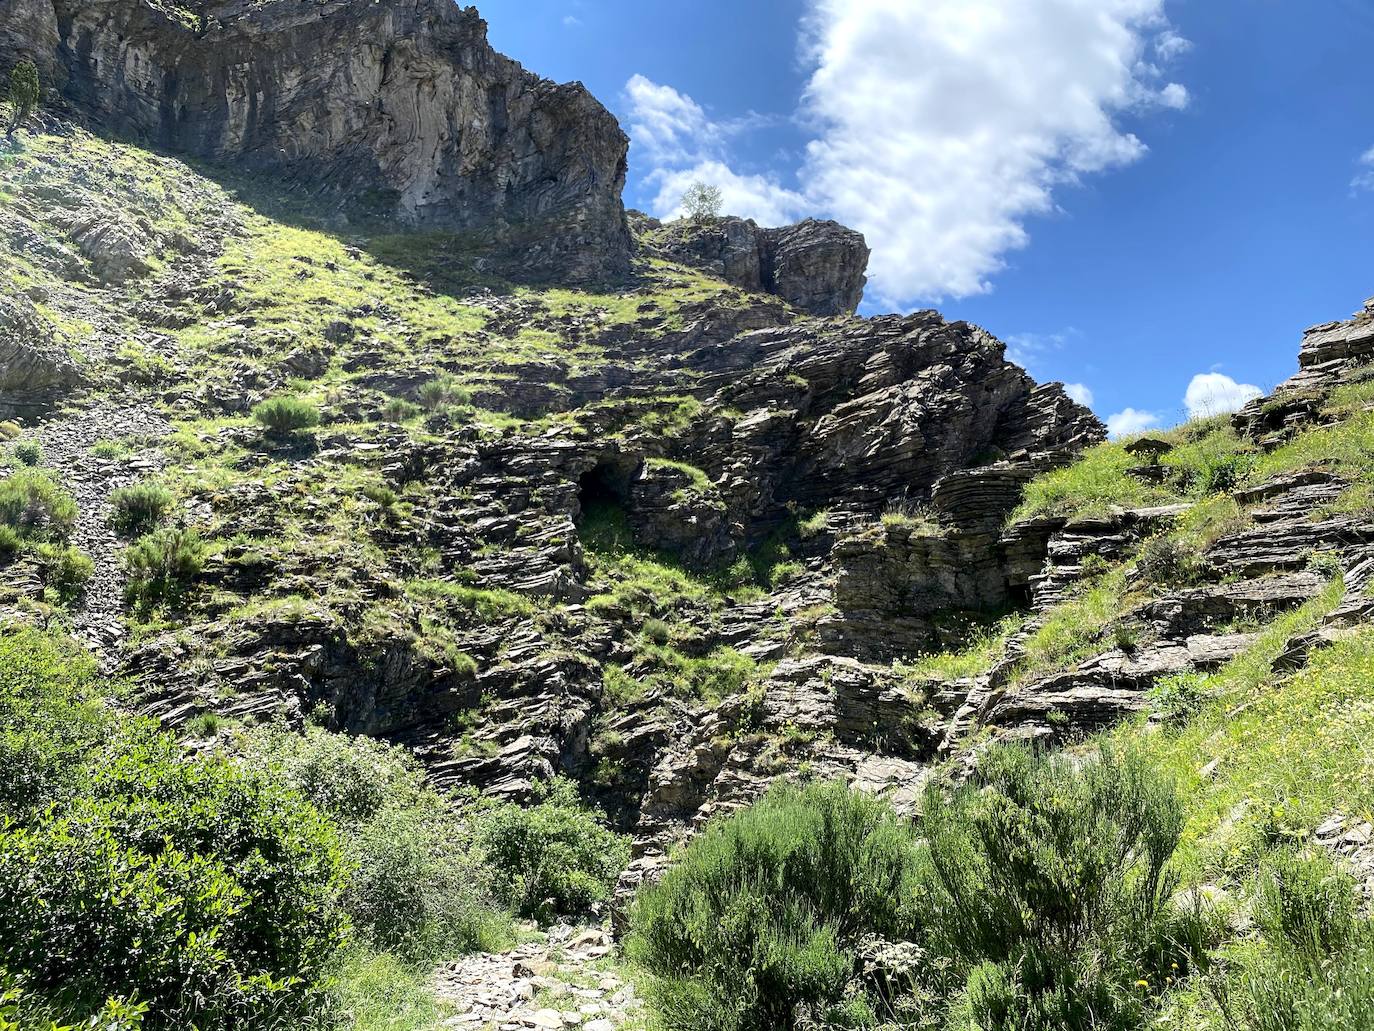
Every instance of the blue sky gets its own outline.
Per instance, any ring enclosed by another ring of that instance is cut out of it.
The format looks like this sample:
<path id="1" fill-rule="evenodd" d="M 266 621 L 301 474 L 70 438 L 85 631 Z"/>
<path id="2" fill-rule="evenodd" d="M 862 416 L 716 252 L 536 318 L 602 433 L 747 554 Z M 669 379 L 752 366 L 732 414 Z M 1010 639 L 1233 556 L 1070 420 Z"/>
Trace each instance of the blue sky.
<path id="1" fill-rule="evenodd" d="M 489 0 L 481 7 L 496 47 L 549 78 L 582 81 L 619 116 L 633 140 L 627 204 L 669 216 L 685 183 L 700 177 L 723 184 L 729 208 L 771 223 L 807 216 L 834 217 L 865 230 L 875 251 L 865 314 L 933 306 L 994 331 L 1038 378 L 1072 382 L 1117 429 L 1175 423 L 1192 411 L 1227 408 L 1291 375 L 1302 328 L 1348 316 L 1374 288 L 1374 0 L 700 0 L 692 4 L 619 0 Z"/>

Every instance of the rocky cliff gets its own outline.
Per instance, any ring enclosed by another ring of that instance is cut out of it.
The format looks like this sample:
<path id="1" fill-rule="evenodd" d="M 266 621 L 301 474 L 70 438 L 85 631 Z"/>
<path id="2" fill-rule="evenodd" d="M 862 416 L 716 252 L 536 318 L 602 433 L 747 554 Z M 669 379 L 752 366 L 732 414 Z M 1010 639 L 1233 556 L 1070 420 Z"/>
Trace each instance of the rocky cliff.
<path id="1" fill-rule="evenodd" d="M 746 290 L 775 294 L 806 313 L 822 316 L 854 313 L 862 299 L 870 253 L 862 234 L 831 221 L 808 220 L 782 228 L 760 228 L 754 221 L 735 217 L 716 218 L 702 222 L 683 219 L 666 224 L 633 211 L 636 230 L 643 240 L 646 252 L 700 268 Z"/>
<path id="2" fill-rule="evenodd" d="M 389 215 L 416 226 L 481 232 L 510 250 L 513 268 L 586 282 L 623 276 L 629 269 L 630 241 L 621 204 L 628 142 L 615 120 L 580 84 L 558 85 L 538 78 L 490 48 L 478 13 L 445 0 L 363 0 L 155 3 L 144 0 L 3 0 L 0 4 L 0 66 L 31 55 L 67 106 L 97 127 L 171 150 L 282 177 L 356 215 Z"/>
<path id="3" fill-rule="evenodd" d="M 257 181 L 220 171 L 214 183 L 175 160 L 64 128 L 28 140 L 0 172 L 13 203 L 0 213 L 0 248 L 26 274 L 6 284 L 19 340 L 6 367 L 5 401 L 21 388 L 46 391 L 48 406 L 11 406 L 80 513 L 63 537 L 95 560 L 96 573 L 78 596 L 62 602 L 51 552 L 23 549 L 0 562 L 0 604 L 10 615 L 57 614 L 133 687 L 142 710 L 180 728 L 209 713 L 232 722 L 282 718 L 402 741 L 424 759 L 436 783 L 520 798 L 555 771 L 578 777 L 650 851 L 720 800 L 746 798 L 729 779 L 789 767 L 770 727 L 841 721 L 827 767 L 893 783 L 915 775 L 937 740 L 919 727 L 890 659 L 958 640 L 942 609 L 997 607 L 1028 597 L 1027 553 L 1001 541 L 1002 523 L 1031 476 L 1065 465 L 1104 436 L 1099 422 L 1055 385 L 1036 385 L 987 331 L 928 312 L 871 319 L 850 316 L 862 270 L 840 257 L 808 280 L 806 247 L 829 239 L 857 262 L 867 254 L 854 234 L 817 224 L 771 234 L 773 261 L 799 284 L 784 299 L 700 260 L 640 259 L 623 293 L 520 287 L 494 277 L 483 250 L 453 249 L 443 235 L 397 237 L 288 226 L 245 204 Z M 144 480 L 164 484 L 176 500 L 165 527 L 199 535 L 204 551 L 177 589 L 151 595 L 122 556 L 134 540 L 118 527 L 115 490 Z M 263 399 L 293 396 L 320 413 L 320 427 L 292 435 L 267 435 L 249 415 Z M 899 576 L 891 562 L 898 549 L 947 522 L 950 535 Z M 747 749 L 700 736 L 714 727 L 749 738 Z"/>

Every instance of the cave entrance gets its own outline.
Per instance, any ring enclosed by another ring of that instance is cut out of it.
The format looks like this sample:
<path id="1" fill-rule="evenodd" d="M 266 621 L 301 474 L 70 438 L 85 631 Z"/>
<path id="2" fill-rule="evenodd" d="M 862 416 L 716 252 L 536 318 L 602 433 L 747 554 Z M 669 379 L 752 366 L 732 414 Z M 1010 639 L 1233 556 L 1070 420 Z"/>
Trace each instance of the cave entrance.
<path id="1" fill-rule="evenodd" d="M 623 551 L 633 546 L 633 534 L 630 528 L 628 504 L 630 481 L 635 465 L 626 466 L 612 461 L 602 461 L 579 478 L 578 495 L 579 515 L 576 521 L 579 537 L 589 551 Z"/>

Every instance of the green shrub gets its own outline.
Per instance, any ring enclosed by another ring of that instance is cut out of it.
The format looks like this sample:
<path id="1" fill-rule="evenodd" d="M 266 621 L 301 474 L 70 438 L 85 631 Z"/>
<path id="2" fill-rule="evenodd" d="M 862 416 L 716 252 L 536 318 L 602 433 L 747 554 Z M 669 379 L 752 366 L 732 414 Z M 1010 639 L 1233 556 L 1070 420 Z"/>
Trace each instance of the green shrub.
<path id="1" fill-rule="evenodd" d="M 1334 868 L 1327 858 L 1280 851 L 1267 858 L 1256 880 L 1253 908 L 1255 922 L 1266 940 L 1276 947 L 1294 952 L 1313 965 L 1319 965 L 1324 958 L 1349 946 L 1356 935 L 1357 923 L 1356 889 L 1353 879 L 1347 874 Z"/>
<path id="2" fill-rule="evenodd" d="M 268 1026 L 302 1012 L 344 935 L 346 919 L 337 903 L 342 871 L 335 834 L 311 806 L 258 771 L 220 755 L 192 755 L 153 725 L 105 709 L 93 661 L 77 646 L 34 630 L 0 631 L 0 880 L 0 973 L 16 977 L 27 997 L 21 1009 L 84 1021 L 114 998 L 147 1004 L 145 1028 Z"/>
<path id="3" fill-rule="evenodd" d="M 1153 711 L 1164 723 L 1172 727 L 1182 727 L 1203 709 L 1208 699 L 1208 678 L 1202 673 L 1180 673 L 1161 678 L 1150 691 L 1149 696 Z"/>
<path id="4" fill-rule="evenodd" d="M 1169 866 L 1183 827 L 1182 807 L 1173 787 L 1138 754 L 1104 751 L 1082 764 L 1068 757 L 1038 757 L 1021 748 L 998 747 L 984 755 L 974 780 L 948 794 L 934 787 L 926 795 L 924 828 L 929 842 L 929 866 L 920 897 L 925 946 L 952 959 L 964 976 L 964 998 L 973 1026 L 988 1031 L 1081 1031 L 1140 1028 L 1150 997 L 1187 972 L 1202 952 L 1210 928 L 1204 914 L 1180 910 L 1169 901 L 1178 883 Z"/>
<path id="5" fill-rule="evenodd" d="M 496 880 L 497 891 L 519 914 L 545 920 L 560 915 L 579 915 L 610 898 L 616 882 L 629 859 L 628 839 L 605 828 L 601 814 L 582 805 L 573 782 L 559 778 L 546 788 L 542 800 L 527 808 L 512 804 L 496 805 L 474 815 L 477 850 Z"/>
<path id="6" fill-rule="evenodd" d="M 1262 943 L 1243 954 L 1243 964 L 1227 978 L 1214 980 L 1211 987 L 1231 1025 L 1255 1031 L 1330 1031 L 1374 1027 L 1374 926 L 1357 916 L 1353 881 L 1324 858 L 1280 852 L 1267 858 L 1257 879 L 1253 908 Z"/>
<path id="7" fill-rule="evenodd" d="M 93 560 L 77 548 L 60 545 L 40 545 L 38 553 L 43 563 L 45 588 L 56 602 L 69 604 L 78 598 L 94 574 L 95 568 Z"/>
<path id="8" fill-rule="evenodd" d="M 31 61 L 22 59 L 11 70 L 8 92 L 8 98 L 12 107 L 11 121 L 8 127 L 8 135 L 12 137 L 14 133 L 29 117 L 38 105 L 41 98 L 40 80 L 36 65 Z"/>
<path id="9" fill-rule="evenodd" d="M 340 898 L 360 935 L 372 948 L 388 950 L 410 961 L 428 961 L 457 952 L 499 948 L 510 935 L 509 919 L 493 899 L 490 875 L 474 860 L 466 829 L 447 802 L 425 785 L 421 769 L 403 750 L 364 738 L 352 738 L 312 728 L 305 735 L 277 728 L 256 730 L 240 742 L 245 755 L 305 797 L 340 826 L 349 878 Z"/>
<path id="10" fill-rule="evenodd" d="M 5 441 L 12 440 L 22 435 L 23 431 L 22 427 L 18 423 L 11 421 L 0 421 L 0 441 Z"/>
<path id="11" fill-rule="evenodd" d="M 143 536 L 125 551 L 125 563 L 130 577 L 125 594 L 132 603 L 153 604 L 173 599 L 203 569 L 206 553 L 206 545 L 196 530 L 183 528 L 163 528 Z"/>
<path id="12" fill-rule="evenodd" d="M 420 406 L 401 398 L 393 398 L 388 400 L 381 410 L 381 414 L 384 421 L 392 423 L 405 423 L 419 414 L 422 410 Z"/>
<path id="13" fill-rule="evenodd" d="M 165 734 L 136 730 L 114 741 L 90 775 L 89 793 L 61 809 L 45 810 L 30 822 L 0 829 L 0 964 L 67 1013 L 94 1012 L 109 998 L 133 996 L 149 1005 L 147 1027 L 242 1027 L 267 1014 L 305 1008 L 311 987 L 344 937 L 345 919 L 334 902 L 342 867 L 332 831 L 306 803 L 221 757 L 185 758 L 178 744 Z"/>
<path id="14" fill-rule="evenodd" d="M 854 971 L 856 946 L 866 934 L 900 938 L 908 927 L 906 909 L 918 856 L 914 831 L 884 803 L 837 783 L 796 788 L 780 785 L 754 807 L 711 825 L 685 848 L 659 884 L 644 888 L 633 906 L 628 954 L 652 975 L 651 991 L 669 1028 L 708 1031 L 767 1031 L 792 1028 L 801 1006 L 838 1002 Z"/>
<path id="15" fill-rule="evenodd" d="M 0 556 L 10 556 L 19 550 L 23 543 L 17 531 L 12 527 L 5 525 L 0 525 Z"/>
<path id="16" fill-rule="evenodd" d="M 471 391 L 459 383 L 457 379 L 449 375 L 440 375 L 422 385 L 418 393 L 419 402 L 426 410 L 434 412 L 450 404 L 467 405 L 471 400 Z"/>
<path id="17" fill-rule="evenodd" d="M 140 483 L 115 490 L 111 496 L 112 513 L 110 519 L 111 525 L 120 533 L 131 536 L 141 535 L 154 529 L 166 516 L 173 506 L 174 497 L 168 489 L 158 484 L 150 483 Z"/>
<path id="18" fill-rule="evenodd" d="M 21 469 L 0 481 L 0 525 L 9 526 L 21 539 L 49 540 L 64 537 L 70 530 L 76 520 L 77 508 L 74 499 L 57 485 L 46 473 L 32 469 Z"/>
<path id="19" fill-rule="evenodd" d="M 318 407 L 307 401 L 293 396 L 279 396 L 260 402 L 252 411 L 253 418 L 271 435 L 284 436 L 318 426 L 321 419 Z"/>
<path id="20" fill-rule="evenodd" d="M 36 441 L 21 441 L 13 444 L 12 453 L 15 460 L 21 465 L 27 467 L 35 467 L 41 464 L 43 455 L 41 444 Z"/>

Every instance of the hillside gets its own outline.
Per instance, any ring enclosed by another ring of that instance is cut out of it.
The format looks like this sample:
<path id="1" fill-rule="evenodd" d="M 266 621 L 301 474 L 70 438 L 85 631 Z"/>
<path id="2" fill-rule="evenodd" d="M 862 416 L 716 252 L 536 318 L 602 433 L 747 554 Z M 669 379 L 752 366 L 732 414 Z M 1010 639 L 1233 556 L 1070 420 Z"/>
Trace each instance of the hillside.
<path id="1" fill-rule="evenodd" d="M 51 35 L 91 44 L 53 49 L 54 104 L 0 152 L 0 905 L 0 1027 L 589 1027 L 1284 1028 L 1356 1027 L 1374 1011 L 1367 920 L 1374 884 L 1370 581 L 1374 574 L 1374 307 L 1304 335 L 1296 377 L 1237 414 L 1115 443 L 1090 411 L 1013 365 L 991 333 L 932 311 L 859 319 L 867 244 L 835 222 L 766 229 L 736 218 L 663 223 L 620 208 L 625 139 L 585 90 L 545 83 L 489 49 L 477 13 L 415 0 L 378 11 L 343 2 L 320 33 L 288 5 L 11 2 L 0 59 Z M 453 178 L 414 193 L 435 137 L 385 134 L 372 121 L 410 81 L 383 77 L 376 109 L 358 85 L 381 56 L 371 51 L 320 100 L 286 91 L 249 131 L 231 120 L 233 48 L 262 45 L 264 82 L 289 83 L 360 35 L 409 40 L 405 69 L 439 68 L 450 88 L 433 107 L 458 121 L 475 89 L 502 108 Z M 93 100 L 101 69 L 133 55 L 150 68 L 198 68 L 219 92 L 185 99 L 177 122 L 149 121 L 142 79 Z M 364 118 L 337 140 L 312 120 L 322 102 Z M 532 178 L 494 202 L 470 200 L 515 165 Z M 993 915 L 973 910 L 1002 890 L 1018 901 Z"/>

